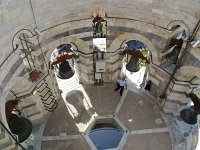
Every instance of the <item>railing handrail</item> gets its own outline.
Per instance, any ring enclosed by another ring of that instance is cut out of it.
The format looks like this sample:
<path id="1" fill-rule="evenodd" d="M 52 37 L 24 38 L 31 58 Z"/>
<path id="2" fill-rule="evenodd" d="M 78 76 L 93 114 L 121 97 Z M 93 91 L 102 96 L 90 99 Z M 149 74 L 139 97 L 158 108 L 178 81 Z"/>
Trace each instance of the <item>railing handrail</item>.
<path id="1" fill-rule="evenodd" d="M 35 36 L 29 29 L 20 29 L 19 31 L 14 34 L 12 41 L 12 49 L 13 49 L 3 61 L 0 65 L 0 69 L 1 68 L 8 58 L 17 50 L 18 50 L 18 48 L 14 48 L 14 44 L 13 44 L 15 36 L 20 32 L 23 31 L 29 31 L 33 36 L 29 38 L 31 38 Z"/>
<path id="2" fill-rule="evenodd" d="M 29 72 L 28 72 L 20 79 L 14 84 L 11 86 L 13 87 L 11 87 L 5 91 L 6 92 L 1 93 L 0 97 L 4 95 L 5 93 L 9 91 L 16 85 L 21 81 L 27 77 L 31 72 L 40 67 L 41 64 L 42 66 L 43 62 L 44 64 L 46 60 L 48 63 L 48 56 L 47 59 L 46 59 L 34 68 Z M 47 67 L 47 70 L 44 72 L 49 71 Z M 50 58 L 49 59 L 50 61 Z"/>
<path id="3" fill-rule="evenodd" d="M 27 90 L 30 91 L 28 94 L 21 95 L 21 96 L 17 96 L 17 94 L 19 95 L 19 93 L 14 93 L 16 94 L 16 96 L 15 94 L 16 98 L 24 98 L 24 96 L 28 95 L 27 96 L 31 94 L 33 90 L 34 91 L 36 89 L 37 85 L 41 83 L 48 75 L 48 71 L 45 71 L 44 74 L 47 73 L 47 74 L 40 79 L 36 85 L 34 85 L 34 87 Z"/>

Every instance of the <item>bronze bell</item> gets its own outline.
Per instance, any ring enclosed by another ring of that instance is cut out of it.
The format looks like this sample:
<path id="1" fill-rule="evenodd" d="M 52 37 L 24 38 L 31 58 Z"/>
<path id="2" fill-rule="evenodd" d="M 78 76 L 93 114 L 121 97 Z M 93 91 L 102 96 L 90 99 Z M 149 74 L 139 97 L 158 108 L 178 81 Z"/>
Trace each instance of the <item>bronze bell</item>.
<path id="1" fill-rule="evenodd" d="M 74 72 L 70 66 L 68 61 L 64 60 L 66 61 L 62 61 L 58 66 L 57 71 L 56 69 L 57 75 L 60 79 L 67 79 L 71 78 L 74 74 Z"/>
<path id="2" fill-rule="evenodd" d="M 130 59 L 126 65 L 126 69 L 131 72 L 138 72 L 140 69 L 140 59 L 135 57 L 131 55 L 127 55 L 128 59 L 129 57 Z"/>
<path id="3" fill-rule="evenodd" d="M 11 121 L 9 125 L 9 127 L 12 133 L 17 135 L 18 137 L 18 141 L 21 143 L 27 139 L 30 135 L 32 131 L 32 123 L 27 119 L 26 118 L 22 118 L 15 114 L 12 114 L 11 117 Z"/>
<path id="4" fill-rule="evenodd" d="M 178 46 L 175 46 L 173 50 L 171 51 L 172 52 L 166 55 L 166 60 L 171 63 L 174 64 L 175 64 L 178 59 L 178 56 L 180 52 L 181 47 L 180 49 Z"/>
<path id="5" fill-rule="evenodd" d="M 95 28 L 95 32 L 98 33 L 102 33 L 103 31 L 103 24 L 101 22 L 97 22 L 99 23 L 96 23 Z"/>
<path id="6" fill-rule="evenodd" d="M 180 114 L 181 119 L 185 122 L 189 124 L 196 124 L 197 122 L 197 118 L 198 114 L 197 110 L 196 112 L 193 106 L 190 107 L 190 108 L 182 110 Z"/>
<path id="7" fill-rule="evenodd" d="M 198 119 L 197 117 L 199 113 L 200 115 L 200 100 L 194 93 L 190 93 L 189 96 L 193 102 L 194 104 L 194 106 L 191 106 L 191 107 L 187 109 L 183 109 L 180 114 L 181 119 L 185 122 L 189 124 L 196 124 Z"/>

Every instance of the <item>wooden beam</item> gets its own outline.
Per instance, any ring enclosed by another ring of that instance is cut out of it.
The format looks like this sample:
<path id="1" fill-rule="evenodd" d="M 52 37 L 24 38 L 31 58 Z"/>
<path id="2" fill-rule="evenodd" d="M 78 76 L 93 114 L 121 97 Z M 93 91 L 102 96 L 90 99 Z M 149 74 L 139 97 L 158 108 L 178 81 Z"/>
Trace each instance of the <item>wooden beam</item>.
<path id="1" fill-rule="evenodd" d="M 52 64 L 55 65 L 59 63 L 68 59 L 71 59 L 77 56 L 73 54 L 72 55 L 64 54 L 65 55 L 60 55 L 54 59 L 53 60 Z"/>

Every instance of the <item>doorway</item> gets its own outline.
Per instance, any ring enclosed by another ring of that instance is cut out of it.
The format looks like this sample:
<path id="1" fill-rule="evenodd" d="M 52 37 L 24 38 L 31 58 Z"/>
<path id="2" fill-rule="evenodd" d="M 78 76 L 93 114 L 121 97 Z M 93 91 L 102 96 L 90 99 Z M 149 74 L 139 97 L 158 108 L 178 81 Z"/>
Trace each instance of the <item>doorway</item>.
<path id="1" fill-rule="evenodd" d="M 144 81 L 145 75 L 147 68 L 146 60 L 139 58 L 135 57 L 135 59 L 131 58 L 135 56 L 133 56 L 128 54 L 126 54 L 122 61 L 122 65 L 121 74 L 125 75 L 127 77 L 128 83 L 129 88 L 135 88 L 139 89 L 141 88 Z M 142 55 L 148 59 L 149 54 L 149 50 L 148 49 L 144 43 L 136 40 L 131 40 L 125 43 L 125 50 L 139 52 L 141 52 Z"/>
<path id="2" fill-rule="evenodd" d="M 58 84 L 58 86 L 61 91 L 61 95 L 63 99 L 64 101 L 66 97 L 71 91 L 72 91 L 76 89 L 80 86 L 79 82 L 78 71 L 75 59 L 76 57 L 75 53 L 73 52 L 73 48 L 71 44 L 62 44 L 55 48 L 51 55 L 51 59 L 52 67 L 54 70 L 56 80 Z"/>

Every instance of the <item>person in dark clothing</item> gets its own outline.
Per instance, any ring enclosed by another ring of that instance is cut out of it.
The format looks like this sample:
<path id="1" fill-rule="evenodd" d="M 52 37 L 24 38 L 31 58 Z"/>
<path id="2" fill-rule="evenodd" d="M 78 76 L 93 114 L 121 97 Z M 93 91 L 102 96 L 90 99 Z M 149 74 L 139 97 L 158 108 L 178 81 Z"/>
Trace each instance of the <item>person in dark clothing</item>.
<path id="1" fill-rule="evenodd" d="M 146 85 L 144 89 L 150 91 L 151 87 L 151 80 L 149 80 L 146 84 Z"/>

